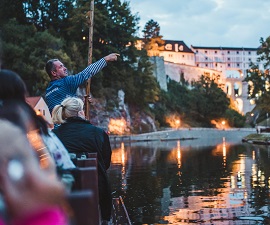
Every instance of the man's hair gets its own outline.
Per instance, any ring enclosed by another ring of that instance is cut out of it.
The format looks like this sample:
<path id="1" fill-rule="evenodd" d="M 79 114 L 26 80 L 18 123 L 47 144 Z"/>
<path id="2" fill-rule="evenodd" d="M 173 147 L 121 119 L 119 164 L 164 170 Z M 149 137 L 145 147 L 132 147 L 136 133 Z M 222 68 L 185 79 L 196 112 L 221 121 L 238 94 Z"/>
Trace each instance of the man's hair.
<path id="1" fill-rule="evenodd" d="M 46 64 L 45 69 L 48 75 L 51 77 L 51 71 L 55 70 L 56 69 L 54 63 L 56 61 L 60 61 L 57 59 L 50 59 Z"/>

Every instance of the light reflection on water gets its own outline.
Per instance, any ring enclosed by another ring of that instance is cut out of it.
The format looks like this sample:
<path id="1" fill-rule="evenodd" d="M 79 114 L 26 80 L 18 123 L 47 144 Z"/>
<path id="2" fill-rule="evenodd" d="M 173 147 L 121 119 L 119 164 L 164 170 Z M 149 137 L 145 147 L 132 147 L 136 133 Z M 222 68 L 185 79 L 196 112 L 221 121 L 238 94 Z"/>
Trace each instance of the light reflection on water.
<path id="1" fill-rule="evenodd" d="M 268 214 L 269 196 L 269 184 L 270 162 L 269 151 L 266 146 L 253 146 L 249 144 L 230 144 L 223 138 L 220 143 L 215 146 L 201 147 L 183 144 L 185 141 L 172 141 L 168 143 L 150 143 L 125 145 L 124 143 L 113 149 L 111 167 L 108 172 L 111 182 L 114 197 L 122 196 L 133 224 L 216 224 L 220 225 L 231 224 L 267 224 L 265 218 Z"/>

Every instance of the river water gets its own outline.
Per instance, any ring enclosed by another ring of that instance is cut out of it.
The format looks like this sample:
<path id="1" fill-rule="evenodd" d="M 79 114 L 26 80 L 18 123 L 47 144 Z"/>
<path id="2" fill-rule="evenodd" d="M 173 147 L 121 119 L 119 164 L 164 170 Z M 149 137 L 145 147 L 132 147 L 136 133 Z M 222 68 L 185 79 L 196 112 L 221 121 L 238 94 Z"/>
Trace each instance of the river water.
<path id="1" fill-rule="evenodd" d="M 190 140 L 154 141 L 134 143 L 126 143 L 112 144 L 112 163 L 108 172 L 114 197 L 122 196 L 133 224 L 209 224 L 225 225 L 230 224 L 268 224 L 269 208 L 270 156 L 270 147 L 241 143 L 241 140 L 226 140 L 226 137 L 212 139 L 214 141 L 200 144 L 200 140 L 194 141 Z"/>

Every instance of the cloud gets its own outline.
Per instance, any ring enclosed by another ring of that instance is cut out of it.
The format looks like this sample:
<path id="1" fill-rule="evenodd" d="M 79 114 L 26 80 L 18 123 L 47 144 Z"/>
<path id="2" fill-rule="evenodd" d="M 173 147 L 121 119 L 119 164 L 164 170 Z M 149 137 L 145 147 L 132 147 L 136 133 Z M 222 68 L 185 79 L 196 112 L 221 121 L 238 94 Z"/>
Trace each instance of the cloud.
<path id="1" fill-rule="evenodd" d="M 270 35 L 269 27 L 270 21 L 270 1 L 262 0 L 187 0 L 130 0 L 131 9 L 133 13 L 137 12 L 140 17 L 140 28 L 143 29 L 147 21 L 152 19 L 158 22 L 161 28 L 161 33 L 165 39 L 182 40 L 188 45 L 213 46 L 244 47 L 258 47 L 260 37 L 266 37 Z"/>

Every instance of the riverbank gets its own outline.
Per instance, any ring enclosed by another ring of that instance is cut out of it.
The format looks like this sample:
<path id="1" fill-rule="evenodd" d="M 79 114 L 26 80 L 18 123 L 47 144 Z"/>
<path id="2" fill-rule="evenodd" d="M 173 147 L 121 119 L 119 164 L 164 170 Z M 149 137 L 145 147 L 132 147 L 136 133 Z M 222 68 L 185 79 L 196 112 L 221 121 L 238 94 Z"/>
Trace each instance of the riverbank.
<path id="1" fill-rule="evenodd" d="M 185 142 L 198 142 L 198 145 L 212 143 L 218 144 L 224 140 L 227 142 L 233 142 L 231 143 L 241 142 L 243 138 L 251 134 L 255 134 L 256 130 L 252 128 L 230 129 L 226 129 L 220 130 L 222 129 L 204 128 L 183 128 L 179 129 L 174 129 L 163 131 L 154 132 L 135 135 L 110 135 L 110 141 L 115 144 L 123 142 L 126 143 L 139 143 L 160 142 L 177 141 L 179 140 Z"/>
<path id="2" fill-rule="evenodd" d="M 246 142 L 254 144 L 269 145 L 270 145 L 270 133 L 262 133 L 258 134 L 257 133 L 253 134 L 250 134 L 243 138 L 242 141 L 242 142 Z"/>

